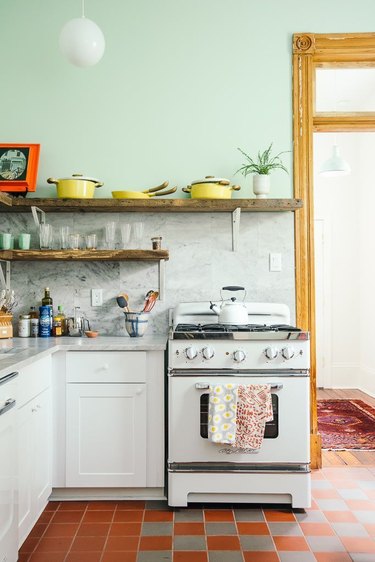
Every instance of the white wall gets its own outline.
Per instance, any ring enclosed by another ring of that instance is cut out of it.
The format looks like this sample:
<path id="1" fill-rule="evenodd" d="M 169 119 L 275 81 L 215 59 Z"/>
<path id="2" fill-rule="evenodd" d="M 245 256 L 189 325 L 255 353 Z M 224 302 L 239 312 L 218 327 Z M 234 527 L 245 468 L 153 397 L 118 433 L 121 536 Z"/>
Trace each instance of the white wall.
<path id="1" fill-rule="evenodd" d="M 374 188 L 375 184 L 373 165 L 375 150 L 375 133 L 337 133 L 337 142 L 341 149 L 342 154 L 351 165 L 352 171 L 348 177 L 324 178 L 318 174 L 319 166 L 330 154 L 334 138 L 333 134 L 314 134 L 314 202 L 315 218 L 324 224 L 323 268 L 317 264 L 316 271 L 320 273 L 316 279 L 318 308 L 317 321 L 318 385 L 335 388 L 358 388 L 375 395 L 375 358 L 372 352 L 372 321 L 375 309 L 374 281 L 375 265 L 375 244 L 372 218 L 375 200 Z"/>

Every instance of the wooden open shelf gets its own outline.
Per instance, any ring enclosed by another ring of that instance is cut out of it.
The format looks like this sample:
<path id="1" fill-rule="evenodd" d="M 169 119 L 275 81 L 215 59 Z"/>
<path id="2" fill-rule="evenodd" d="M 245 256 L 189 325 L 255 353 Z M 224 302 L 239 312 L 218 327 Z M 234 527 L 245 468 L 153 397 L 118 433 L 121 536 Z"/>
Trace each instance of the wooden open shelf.
<path id="1" fill-rule="evenodd" d="M 101 261 L 154 261 L 169 260 L 169 250 L 140 250 L 136 249 L 126 250 L 32 250 L 4 250 L 0 251 L 0 259 L 8 261 Z"/>
<path id="2" fill-rule="evenodd" d="M 13 198 L 14 197 L 12 197 L 6 193 L 2 192 L 0 192 L 0 207 L 5 206 L 12 206 Z"/>
<path id="3" fill-rule="evenodd" d="M 91 212 L 168 212 L 172 213 L 179 212 L 189 213 L 194 212 L 232 212 L 239 208 L 244 212 L 266 212 L 295 211 L 303 206 L 302 199 L 216 199 L 210 200 L 188 199 L 112 199 L 68 199 L 46 198 L 18 198 L 6 196 L 11 199 L 11 203 L 0 200 L 0 206 L 1 212 L 31 212 L 31 206 L 36 206 L 46 212 L 80 212 L 84 213 Z"/>

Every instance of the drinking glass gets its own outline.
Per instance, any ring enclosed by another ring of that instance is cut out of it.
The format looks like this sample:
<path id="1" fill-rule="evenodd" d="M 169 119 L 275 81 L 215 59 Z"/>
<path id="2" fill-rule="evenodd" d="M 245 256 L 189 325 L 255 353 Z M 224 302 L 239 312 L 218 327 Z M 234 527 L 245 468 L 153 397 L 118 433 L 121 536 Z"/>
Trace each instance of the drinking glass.
<path id="1" fill-rule="evenodd" d="M 40 224 L 39 229 L 39 235 L 40 249 L 44 250 L 53 248 L 52 247 L 52 237 L 53 233 L 52 229 L 52 225 L 48 224 Z"/>
<path id="2" fill-rule="evenodd" d="M 27 250 L 30 249 L 30 245 L 31 235 L 28 233 L 20 233 L 18 236 L 18 245 L 19 249 L 23 250 Z"/>
<path id="3" fill-rule="evenodd" d="M 69 243 L 70 227 L 68 226 L 61 226 L 59 231 L 60 235 L 60 248 L 63 249 L 68 249 L 69 247 Z"/>
<path id="4" fill-rule="evenodd" d="M 74 234 L 70 234 L 69 237 L 69 245 L 70 249 L 74 250 L 78 250 L 80 247 L 80 234 L 76 233 Z"/>
<path id="5" fill-rule="evenodd" d="M 95 250 L 97 247 L 97 235 L 95 234 L 89 234 L 85 236 L 86 249 L 91 249 Z"/>
<path id="6" fill-rule="evenodd" d="M 132 227 L 133 231 L 133 240 L 136 248 L 140 248 L 142 240 L 143 236 L 144 224 L 143 222 L 135 222 Z"/>
<path id="7" fill-rule="evenodd" d="M 123 249 L 127 248 L 128 245 L 130 240 L 131 229 L 131 225 L 127 223 L 125 223 L 120 225 L 121 236 L 122 246 Z"/>
<path id="8" fill-rule="evenodd" d="M 115 245 L 116 227 L 116 222 L 107 222 L 105 226 L 105 237 L 106 245 L 108 249 L 115 249 Z"/>

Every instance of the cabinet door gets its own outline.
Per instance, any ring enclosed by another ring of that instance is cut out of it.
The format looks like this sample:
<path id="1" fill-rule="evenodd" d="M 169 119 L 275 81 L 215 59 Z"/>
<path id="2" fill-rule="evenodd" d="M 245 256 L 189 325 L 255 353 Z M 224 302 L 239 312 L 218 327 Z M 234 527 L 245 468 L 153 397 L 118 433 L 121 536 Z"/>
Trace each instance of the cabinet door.
<path id="1" fill-rule="evenodd" d="M 32 498 L 32 483 L 34 446 L 33 442 L 34 432 L 34 411 L 33 400 L 18 410 L 18 524 L 19 530 L 18 534 L 19 540 L 19 545 L 21 545 L 34 524 Z"/>
<path id="2" fill-rule="evenodd" d="M 66 485 L 73 487 L 142 487 L 146 485 L 146 384 L 67 384 L 67 444 Z"/>
<path id="3" fill-rule="evenodd" d="M 38 396 L 33 402 L 35 410 L 34 423 L 35 438 L 34 441 L 34 468 L 33 489 L 32 493 L 35 505 L 35 511 L 39 514 L 45 506 L 52 491 L 52 444 L 51 440 L 52 436 L 51 399 L 51 390 L 47 389 Z"/>

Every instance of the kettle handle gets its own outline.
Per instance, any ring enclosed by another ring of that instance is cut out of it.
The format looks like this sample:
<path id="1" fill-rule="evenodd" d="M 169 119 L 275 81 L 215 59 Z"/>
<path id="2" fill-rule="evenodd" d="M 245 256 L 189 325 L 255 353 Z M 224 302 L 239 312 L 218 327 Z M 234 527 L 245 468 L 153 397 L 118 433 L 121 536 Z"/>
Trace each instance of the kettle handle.
<path id="1" fill-rule="evenodd" d="M 240 286 L 226 286 L 221 288 L 223 289 L 221 290 L 234 291 L 245 290 L 245 288 Z"/>

